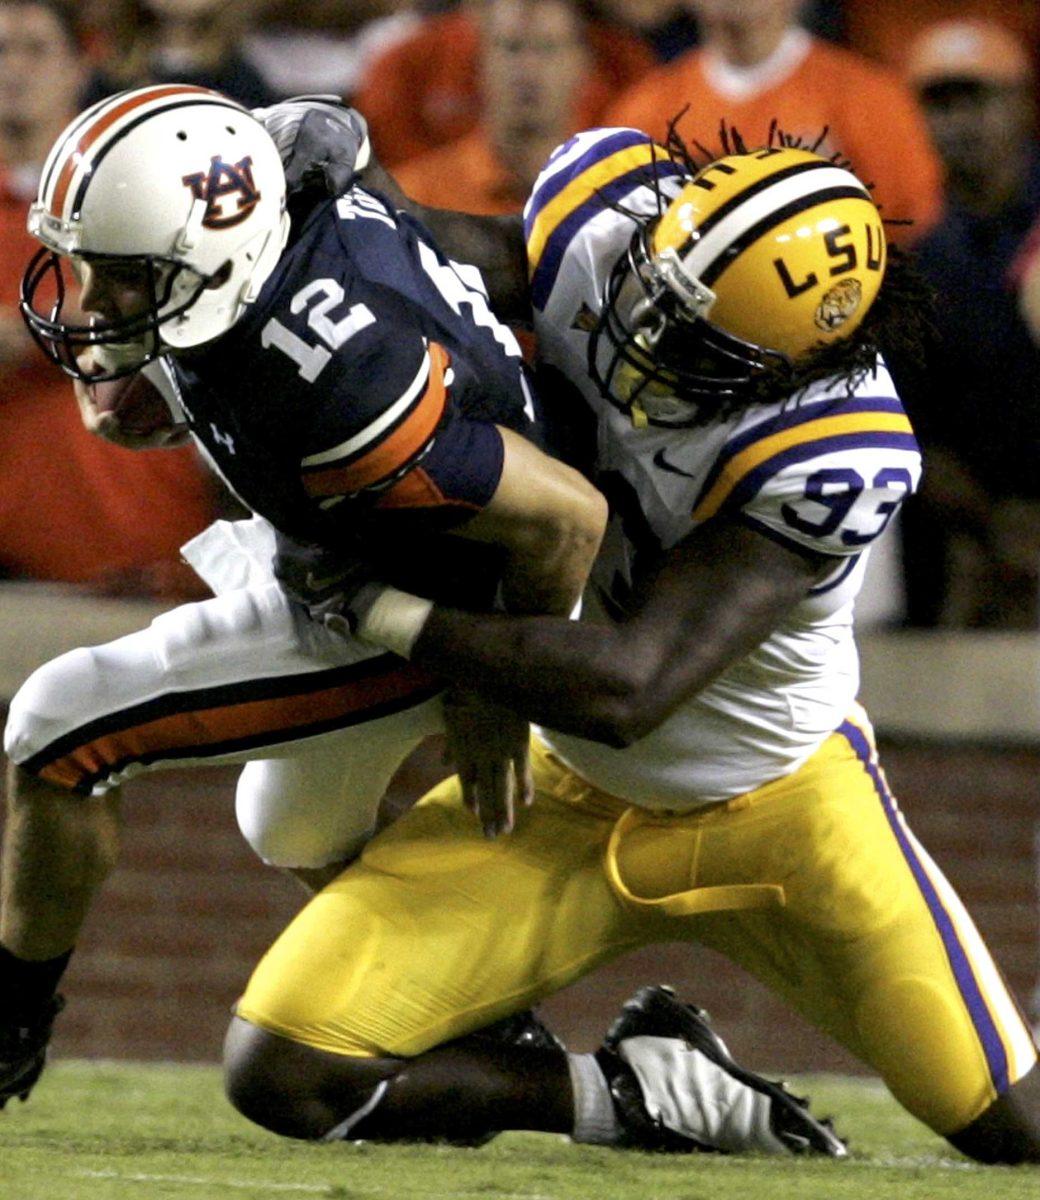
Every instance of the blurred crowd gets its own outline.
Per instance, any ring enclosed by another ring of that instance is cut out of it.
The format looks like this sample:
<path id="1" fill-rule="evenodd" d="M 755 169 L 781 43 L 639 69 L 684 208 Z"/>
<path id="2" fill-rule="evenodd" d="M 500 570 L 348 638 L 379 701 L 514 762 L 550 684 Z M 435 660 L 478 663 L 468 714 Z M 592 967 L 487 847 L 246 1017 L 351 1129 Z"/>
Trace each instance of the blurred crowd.
<path id="1" fill-rule="evenodd" d="M 375 151 L 411 193 L 427 203 L 493 214 L 518 210 L 550 151 L 576 129 L 597 124 L 632 124 L 661 139 L 675 132 L 691 146 L 718 148 L 723 120 L 751 143 L 764 142 L 775 119 L 785 136 L 848 159 L 879 200 L 892 240 L 916 255 L 935 292 L 933 344 L 925 361 L 892 363 L 925 452 L 925 482 L 901 519 L 889 618 L 916 626 L 1034 629 L 1040 621 L 1040 296 L 1040 170 L 1036 125 L 1040 0 L 455 0 L 0 0 L 0 576 L 56 580 L 110 590 L 190 595 L 192 587 L 176 548 L 228 504 L 192 450 L 128 453 L 98 442 L 81 430 L 68 384 L 36 354 L 16 314 L 18 283 L 33 248 L 23 225 L 49 143 L 78 109 L 113 92 L 148 82 L 186 82 L 214 87 L 252 107 L 298 93 L 333 93 L 357 105 L 368 119 Z"/>

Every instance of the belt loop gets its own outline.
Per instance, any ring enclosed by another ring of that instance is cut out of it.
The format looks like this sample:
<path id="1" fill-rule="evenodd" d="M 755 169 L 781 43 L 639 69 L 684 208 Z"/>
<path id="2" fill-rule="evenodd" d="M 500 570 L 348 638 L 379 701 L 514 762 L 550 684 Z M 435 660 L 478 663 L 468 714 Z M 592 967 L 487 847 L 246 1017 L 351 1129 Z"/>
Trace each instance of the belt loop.
<path id="1" fill-rule="evenodd" d="M 703 913 L 784 907 L 786 901 L 783 887 L 775 884 L 742 884 L 702 887 L 655 898 L 637 897 L 627 886 L 621 876 L 618 859 L 622 837 L 645 820 L 644 811 L 632 806 L 624 811 L 615 823 L 608 842 L 605 865 L 608 881 L 621 900 L 634 907 L 646 910 L 658 910 L 666 916 L 678 917 L 699 915 Z"/>

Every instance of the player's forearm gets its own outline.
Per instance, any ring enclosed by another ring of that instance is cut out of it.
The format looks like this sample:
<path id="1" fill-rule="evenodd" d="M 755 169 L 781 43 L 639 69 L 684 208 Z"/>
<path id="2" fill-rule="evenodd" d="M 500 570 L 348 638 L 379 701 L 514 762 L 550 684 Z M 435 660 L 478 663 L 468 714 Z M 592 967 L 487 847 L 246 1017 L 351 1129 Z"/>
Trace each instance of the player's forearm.
<path id="1" fill-rule="evenodd" d="M 684 702 L 711 684 L 721 673 L 760 644 L 819 578 L 819 567 L 811 560 L 786 550 L 740 524 L 718 520 L 672 550 L 659 571 L 644 578 L 624 620 L 618 623 L 485 616 L 426 606 L 412 608 L 393 597 L 371 604 L 370 640 L 396 650 L 435 673 L 485 693 L 536 723 L 617 746 L 627 745 L 652 731 Z"/>
<path id="2" fill-rule="evenodd" d="M 613 745 L 623 745 L 634 739 L 632 716 L 648 686 L 647 659 L 638 643 L 617 627 L 548 616 L 517 617 L 474 614 L 439 607 L 432 610 L 412 650 L 411 659 L 435 673 L 498 701 L 532 722 Z"/>
<path id="3" fill-rule="evenodd" d="M 460 536 L 498 546 L 506 553 L 501 593 L 507 609 L 513 613 L 567 615 L 579 599 L 606 528 L 607 506 L 604 498 L 579 472 L 548 456 L 513 431 L 500 428 L 503 450 L 503 468 L 494 496 L 486 508 L 457 530 Z"/>
<path id="4" fill-rule="evenodd" d="M 548 529 L 530 532 L 521 545 L 512 547 L 503 572 L 501 592 L 504 606 L 508 612 L 523 615 L 546 614 L 567 617 L 580 599 L 602 538 L 602 528 L 594 508 L 575 519 L 561 522 Z"/>

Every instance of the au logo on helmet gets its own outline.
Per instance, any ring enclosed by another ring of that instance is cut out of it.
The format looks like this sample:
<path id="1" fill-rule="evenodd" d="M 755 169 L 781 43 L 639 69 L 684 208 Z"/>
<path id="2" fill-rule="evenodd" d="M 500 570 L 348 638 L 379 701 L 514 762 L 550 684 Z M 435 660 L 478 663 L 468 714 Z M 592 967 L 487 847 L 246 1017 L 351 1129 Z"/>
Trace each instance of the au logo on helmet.
<path id="1" fill-rule="evenodd" d="M 225 229 L 237 225 L 250 215 L 261 198 L 252 176 L 252 158 L 247 156 L 235 164 L 226 162 L 218 155 L 211 159 L 208 170 L 183 176 L 182 181 L 192 192 L 194 198 L 204 200 L 207 206 L 202 225 L 211 229 Z"/>

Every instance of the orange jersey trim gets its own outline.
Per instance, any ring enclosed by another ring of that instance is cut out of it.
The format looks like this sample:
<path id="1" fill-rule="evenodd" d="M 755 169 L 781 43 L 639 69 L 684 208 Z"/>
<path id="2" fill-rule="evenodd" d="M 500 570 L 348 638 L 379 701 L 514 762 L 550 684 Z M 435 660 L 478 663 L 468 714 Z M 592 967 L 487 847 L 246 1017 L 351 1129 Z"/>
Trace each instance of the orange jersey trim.
<path id="1" fill-rule="evenodd" d="M 304 487 L 310 497 L 323 498 L 354 493 L 384 481 L 406 467 L 424 447 L 435 431 L 443 415 L 447 400 L 445 373 L 450 361 L 447 351 L 437 343 L 430 342 L 429 349 L 430 368 L 426 389 L 396 428 L 373 448 L 346 465 L 331 467 L 307 473 L 303 476 Z"/>
<path id="2" fill-rule="evenodd" d="M 392 665 L 383 672 L 314 691 L 305 690 L 285 697 L 263 699 L 172 714 L 108 733 L 88 742 L 43 767 L 37 774 L 44 780 L 73 790 L 127 768 L 128 764 L 216 756 L 255 742 L 259 734 L 277 735 L 277 740 L 287 740 L 296 733 L 316 727 L 333 728 L 356 724 L 367 710 L 378 716 L 389 706 L 392 711 L 407 697 L 431 690 L 433 680 L 424 670 L 388 657 Z M 197 748 L 198 754 L 183 753 Z M 306 677 L 300 685 L 306 689 Z"/>
<path id="3" fill-rule="evenodd" d="M 379 509 L 391 509 L 433 507 L 452 503 L 444 494 L 427 472 L 419 466 L 408 473 L 382 495 L 375 507 Z"/>

